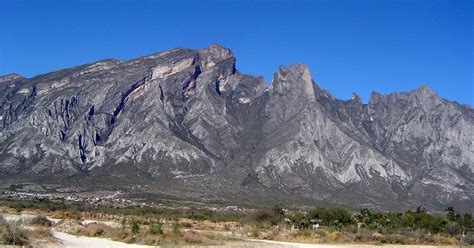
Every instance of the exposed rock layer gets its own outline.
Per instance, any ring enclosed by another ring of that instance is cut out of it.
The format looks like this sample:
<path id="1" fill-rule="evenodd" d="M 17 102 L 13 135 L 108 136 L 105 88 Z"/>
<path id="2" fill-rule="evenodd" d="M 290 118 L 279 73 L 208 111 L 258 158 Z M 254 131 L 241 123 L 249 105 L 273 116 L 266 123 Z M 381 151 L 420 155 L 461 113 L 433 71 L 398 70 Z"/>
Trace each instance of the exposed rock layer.
<path id="1" fill-rule="evenodd" d="M 202 50 L 177 49 L 127 61 L 107 60 L 41 75 L 28 79 L 15 74 L 0 77 L 0 169 L 3 178 L 19 176 L 32 179 L 47 175 L 52 180 L 67 176 L 79 180 L 70 183 L 81 184 L 81 180 L 99 175 L 105 187 L 125 188 L 122 184 L 108 185 L 109 177 L 133 178 L 148 185 L 147 192 L 158 192 L 183 198 L 192 193 L 196 198 L 230 201 L 247 199 L 258 203 L 260 194 L 277 201 L 311 201 L 339 203 L 359 207 L 406 208 L 424 204 L 436 210 L 451 205 L 472 209 L 474 201 L 474 113 L 473 109 L 441 98 L 425 86 L 410 92 L 385 95 L 373 93 L 368 104 L 363 104 L 357 94 L 347 101 L 338 100 L 314 84 L 308 68 L 302 64 L 280 67 L 268 89 L 262 78 L 241 74 L 235 69 L 235 59 L 230 50 L 214 45 Z M 86 188 L 99 185 L 81 185 Z"/>

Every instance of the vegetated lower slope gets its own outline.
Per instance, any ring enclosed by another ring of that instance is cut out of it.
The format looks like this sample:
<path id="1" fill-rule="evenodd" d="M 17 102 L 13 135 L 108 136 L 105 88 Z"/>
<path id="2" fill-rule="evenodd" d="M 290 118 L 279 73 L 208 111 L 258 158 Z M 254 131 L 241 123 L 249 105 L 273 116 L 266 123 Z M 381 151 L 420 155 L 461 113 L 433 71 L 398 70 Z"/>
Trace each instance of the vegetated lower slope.
<path id="1" fill-rule="evenodd" d="M 241 74 L 235 67 L 235 59 L 230 50 L 216 45 L 200 50 L 176 49 L 127 61 L 107 60 L 41 75 L 29 79 L 13 74 L 0 77 L 0 165 L 2 178 L 5 183 L 34 182 L 52 188 L 50 184 L 79 187 L 83 189 L 121 189 L 131 192 L 202 201 L 241 202 L 274 202 L 297 203 L 326 202 L 357 207 L 406 208 L 425 204 L 428 208 L 439 209 L 452 205 L 472 211 L 474 187 L 473 179 L 474 161 L 474 112 L 472 108 L 442 98 L 425 86 L 409 92 L 384 95 L 373 93 L 368 104 L 363 104 L 356 94 L 348 101 L 338 100 L 315 84 L 307 67 L 299 64 L 279 68 L 270 86 L 266 86 L 262 78 Z"/>

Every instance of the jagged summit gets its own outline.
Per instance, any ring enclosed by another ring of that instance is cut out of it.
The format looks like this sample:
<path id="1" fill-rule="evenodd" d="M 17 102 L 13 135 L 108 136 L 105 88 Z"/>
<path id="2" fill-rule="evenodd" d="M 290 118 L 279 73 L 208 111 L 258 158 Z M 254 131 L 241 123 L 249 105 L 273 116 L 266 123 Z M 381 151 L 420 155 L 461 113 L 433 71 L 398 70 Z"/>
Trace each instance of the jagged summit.
<path id="1" fill-rule="evenodd" d="M 303 64 L 292 64 L 287 68 L 280 66 L 278 72 L 274 74 L 274 77 L 270 86 L 270 91 L 279 94 L 283 94 L 287 91 L 295 92 L 295 93 L 314 98 L 314 89 L 312 79 L 309 70 L 307 66 Z"/>
<path id="2" fill-rule="evenodd" d="M 389 209 L 405 209 L 422 204 L 432 209 L 442 209 L 449 205 L 471 210 L 474 205 L 474 157 L 472 133 L 474 126 L 473 109 L 443 99 L 425 87 L 409 92 L 384 95 L 373 92 L 368 104 L 363 104 L 356 94 L 348 101 L 339 100 L 315 84 L 306 65 L 298 64 L 282 67 L 275 73 L 272 84 L 267 88 L 262 78 L 240 73 L 235 67 L 235 58 L 230 50 L 218 45 L 196 50 L 180 48 L 124 61 L 106 60 L 27 78 L 16 76 L 0 76 L 0 146 L 0 186 L 37 184 L 45 190 L 122 190 L 126 193 L 183 200 L 234 203 L 250 202 L 254 204 L 281 203 L 287 205 L 311 204 L 325 202 L 361 207 Z"/>
<path id="3" fill-rule="evenodd" d="M 228 49 L 216 44 L 212 44 L 214 45 L 211 45 L 207 48 L 199 50 L 200 60 L 201 60 L 201 64 L 204 68 L 215 65 L 216 64 L 224 60 L 226 60 L 230 58 L 233 58 L 233 55 L 230 49 Z"/>
<path id="4" fill-rule="evenodd" d="M 24 77 L 16 73 L 11 73 L 6 75 L 0 76 L 0 83 L 5 82 L 13 81 Z"/>
<path id="5" fill-rule="evenodd" d="M 414 90 L 414 93 L 421 96 L 432 97 L 434 97 L 438 95 L 431 89 L 426 85 L 424 84 Z"/>
<path id="6" fill-rule="evenodd" d="M 4 75 L 0 75 L 0 78 L 8 78 L 23 77 L 19 74 L 15 73 L 11 73 Z"/>
<path id="7" fill-rule="evenodd" d="M 359 104 L 362 104 L 362 100 L 361 99 L 357 94 L 353 92 L 351 97 L 351 101 L 353 101 Z"/>

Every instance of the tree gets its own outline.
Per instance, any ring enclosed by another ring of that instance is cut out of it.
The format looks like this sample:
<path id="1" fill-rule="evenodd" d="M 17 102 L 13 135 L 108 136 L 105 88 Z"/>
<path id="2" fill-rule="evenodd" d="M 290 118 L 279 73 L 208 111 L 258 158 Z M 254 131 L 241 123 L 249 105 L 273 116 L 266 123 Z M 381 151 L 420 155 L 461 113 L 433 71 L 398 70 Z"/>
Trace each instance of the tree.
<path id="1" fill-rule="evenodd" d="M 310 211 L 308 214 L 308 218 L 311 220 L 312 219 L 316 219 L 320 220 L 326 225 L 331 226 L 335 226 L 339 227 L 347 225 L 354 223 L 353 222 L 352 214 L 345 209 L 341 208 L 323 208 L 319 207 Z"/>
<path id="2" fill-rule="evenodd" d="M 453 207 L 449 207 L 444 210 L 448 212 L 447 215 L 448 220 L 453 221 L 453 223 L 456 219 L 456 215 L 455 211 Z"/>
<path id="3" fill-rule="evenodd" d="M 470 228 L 474 227 L 473 222 L 472 215 L 468 213 L 465 213 L 463 217 L 463 225 L 465 228 L 472 229 Z"/>
<path id="4" fill-rule="evenodd" d="M 426 213 L 427 212 L 426 208 L 423 207 L 423 205 L 421 205 L 417 207 L 416 212 L 418 214 L 422 213 Z"/>

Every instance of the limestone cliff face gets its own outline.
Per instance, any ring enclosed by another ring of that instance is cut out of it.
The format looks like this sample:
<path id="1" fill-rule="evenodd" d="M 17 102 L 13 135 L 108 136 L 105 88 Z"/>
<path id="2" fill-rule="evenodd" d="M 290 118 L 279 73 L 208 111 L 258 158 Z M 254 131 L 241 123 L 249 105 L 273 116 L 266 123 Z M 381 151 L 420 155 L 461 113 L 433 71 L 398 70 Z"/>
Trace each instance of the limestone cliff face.
<path id="1" fill-rule="evenodd" d="M 357 95 L 346 101 L 338 100 L 313 82 L 309 69 L 302 63 L 280 68 L 270 86 L 266 86 L 262 78 L 241 74 L 235 69 L 235 59 L 230 50 L 216 45 L 200 50 L 176 49 L 127 61 L 107 60 L 28 78 L 15 74 L 0 77 L 0 176 L 4 178 L 19 176 L 33 181 L 40 176 L 48 176 L 52 181 L 61 177 L 87 178 L 99 175 L 105 185 L 109 177 L 119 175 L 139 181 L 146 180 L 149 190 L 184 197 L 194 193 L 199 197 L 232 200 L 242 198 L 258 201 L 261 194 L 277 200 L 286 199 L 337 203 L 361 207 L 404 208 L 424 204 L 437 210 L 447 205 L 474 206 L 474 109 L 441 98 L 425 86 L 410 92 L 385 95 L 373 93 L 368 104 L 363 104 Z M 113 187 L 124 188 L 125 183 Z"/>

